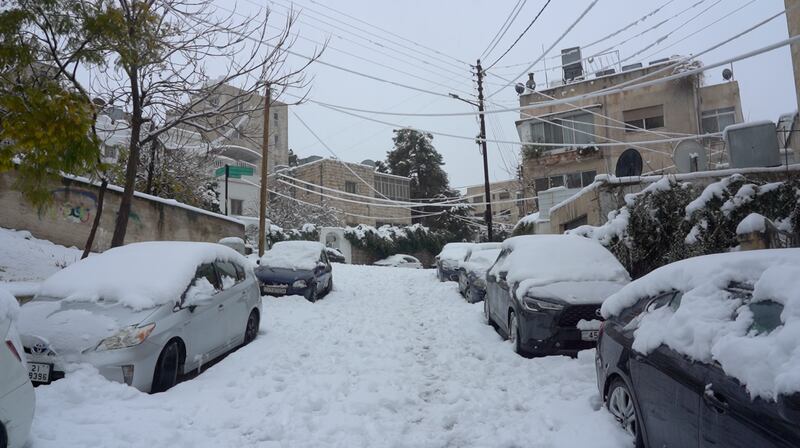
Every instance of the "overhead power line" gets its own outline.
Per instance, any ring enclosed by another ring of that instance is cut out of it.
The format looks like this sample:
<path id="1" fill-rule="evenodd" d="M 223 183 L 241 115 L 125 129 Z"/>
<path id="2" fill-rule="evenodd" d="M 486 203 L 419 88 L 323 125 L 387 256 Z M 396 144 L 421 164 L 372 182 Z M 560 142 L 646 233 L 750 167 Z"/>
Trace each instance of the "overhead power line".
<path id="1" fill-rule="evenodd" d="M 518 0 L 506 18 L 504 22 L 495 34 L 484 51 L 480 54 L 480 59 L 482 59 L 490 54 L 497 46 L 519 14 L 527 2 L 527 0 Z"/>
<path id="2" fill-rule="evenodd" d="M 537 14 L 529 24 L 504 53 L 499 56 L 493 63 L 488 66 L 485 70 L 489 70 L 511 51 L 514 47 L 522 38 L 532 27 L 542 14 L 549 4 L 550 4 L 551 0 L 547 0 L 546 2 Z"/>

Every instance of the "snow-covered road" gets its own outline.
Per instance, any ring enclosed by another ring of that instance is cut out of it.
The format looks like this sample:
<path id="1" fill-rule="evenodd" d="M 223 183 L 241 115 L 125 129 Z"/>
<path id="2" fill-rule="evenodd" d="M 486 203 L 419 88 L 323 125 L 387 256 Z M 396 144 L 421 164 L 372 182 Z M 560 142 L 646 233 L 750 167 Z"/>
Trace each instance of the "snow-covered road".
<path id="1" fill-rule="evenodd" d="M 482 304 L 469 305 L 458 295 L 456 283 L 437 283 L 434 272 L 339 265 L 334 268 L 335 292 L 314 305 L 299 297 L 265 298 L 262 330 L 256 342 L 235 352 L 194 379 L 182 383 L 166 393 L 148 396 L 124 385 L 108 382 L 87 366 L 77 367 L 67 378 L 37 389 L 37 410 L 31 437 L 33 447 L 237 447 L 241 446 L 288 447 L 622 447 L 631 443 L 605 410 L 592 410 L 597 398 L 592 352 L 585 352 L 576 360 L 560 357 L 528 360 L 517 356 L 482 319 Z"/>

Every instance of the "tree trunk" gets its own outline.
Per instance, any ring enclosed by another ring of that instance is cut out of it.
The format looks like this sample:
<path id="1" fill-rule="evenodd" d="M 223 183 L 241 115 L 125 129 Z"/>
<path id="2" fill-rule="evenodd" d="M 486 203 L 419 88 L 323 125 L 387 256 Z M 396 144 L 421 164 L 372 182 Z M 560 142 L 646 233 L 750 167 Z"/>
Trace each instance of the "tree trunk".
<path id="1" fill-rule="evenodd" d="M 87 258 L 91 251 L 93 245 L 97 230 L 101 221 L 104 201 L 104 196 L 107 188 L 108 182 L 107 178 L 103 178 L 101 183 L 98 197 L 96 213 L 89 236 L 88 236 L 84 251 L 81 257 L 81 259 Z"/>
<path id="2" fill-rule="evenodd" d="M 150 154 L 150 158 L 148 166 L 147 178 L 145 190 L 145 193 L 149 194 L 153 194 L 153 182 L 155 174 L 155 161 L 157 148 L 156 144 L 156 140 L 151 141 Z M 151 123 L 150 129 L 151 133 L 155 124 Z"/>
<path id="3" fill-rule="evenodd" d="M 130 70 L 131 100 L 133 107 L 131 121 L 131 138 L 129 146 L 129 155 L 127 163 L 124 188 L 115 225 L 115 228 L 111 243 L 111 247 L 118 247 L 124 244 L 135 189 L 135 185 L 140 155 L 140 139 L 142 119 L 142 112 L 138 82 L 138 71 L 135 67 Z"/>

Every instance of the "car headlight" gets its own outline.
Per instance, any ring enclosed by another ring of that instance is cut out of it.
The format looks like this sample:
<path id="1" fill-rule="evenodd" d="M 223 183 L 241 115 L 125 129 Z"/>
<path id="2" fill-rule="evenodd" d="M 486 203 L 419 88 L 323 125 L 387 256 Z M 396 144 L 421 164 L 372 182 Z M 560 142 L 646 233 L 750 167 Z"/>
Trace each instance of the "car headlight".
<path id="1" fill-rule="evenodd" d="M 106 338 L 101 341 L 95 349 L 96 351 L 100 351 L 120 349 L 135 346 L 141 344 L 152 332 L 157 324 L 152 323 L 142 327 L 138 327 L 134 325 L 121 329 L 114 335 Z"/>
<path id="2" fill-rule="evenodd" d="M 538 312 L 550 310 L 555 311 L 562 310 L 564 307 L 564 305 L 536 298 L 528 297 L 524 297 L 522 301 L 522 305 L 526 310 L 534 312 Z"/>
<path id="3" fill-rule="evenodd" d="M 307 283 L 305 280 L 299 279 L 301 280 L 297 280 L 292 284 L 292 288 L 295 289 L 303 289 L 307 287 Z"/>

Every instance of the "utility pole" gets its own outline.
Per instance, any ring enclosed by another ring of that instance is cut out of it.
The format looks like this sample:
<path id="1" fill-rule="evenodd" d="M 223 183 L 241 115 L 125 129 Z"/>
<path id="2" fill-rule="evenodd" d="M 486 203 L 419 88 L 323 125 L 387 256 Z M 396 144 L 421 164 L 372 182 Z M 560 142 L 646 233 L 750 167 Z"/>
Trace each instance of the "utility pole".
<path id="1" fill-rule="evenodd" d="M 228 195 L 229 181 L 230 165 L 226 163 L 225 166 L 225 199 L 224 197 L 225 203 L 225 215 L 228 216 Z"/>
<path id="2" fill-rule="evenodd" d="M 480 143 L 482 151 L 484 176 L 485 202 L 486 202 L 485 211 L 485 220 L 488 230 L 488 241 L 494 241 L 493 232 L 491 197 L 491 193 L 489 179 L 486 134 L 484 108 L 483 79 L 483 73 L 480 59 L 478 59 L 476 68 L 477 72 L 478 107 L 480 122 Z"/>
<path id="3" fill-rule="evenodd" d="M 263 256 L 265 249 L 265 235 L 267 203 L 268 162 L 269 128 L 270 107 L 271 97 L 271 85 L 267 84 L 265 88 L 264 120 L 263 127 L 262 157 L 261 170 L 260 195 L 259 227 L 258 238 L 259 236 L 258 249 L 259 257 Z"/>

